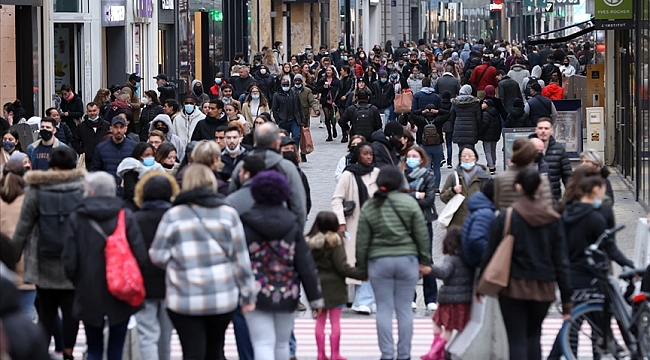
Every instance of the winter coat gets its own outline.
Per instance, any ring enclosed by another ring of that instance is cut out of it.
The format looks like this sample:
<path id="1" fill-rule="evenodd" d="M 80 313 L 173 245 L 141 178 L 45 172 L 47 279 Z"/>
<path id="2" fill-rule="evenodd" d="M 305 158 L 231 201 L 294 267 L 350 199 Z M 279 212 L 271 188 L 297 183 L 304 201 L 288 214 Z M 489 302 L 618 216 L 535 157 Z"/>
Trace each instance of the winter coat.
<path id="1" fill-rule="evenodd" d="M 28 146 L 25 152 L 29 158 L 33 167 L 37 160 L 38 148 L 41 144 L 43 140 L 39 139 L 32 143 L 28 145 Z M 63 147 L 68 147 L 67 145 L 61 142 L 55 137 L 53 139 L 52 151 L 60 146 Z M 47 170 L 45 169 L 39 169 L 42 170 Z"/>
<path id="2" fill-rule="evenodd" d="M 507 74 L 507 76 L 514 80 L 519 84 L 520 89 L 521 91 L 521 86 L 524 82 L 524 79 L 530 77 L 530 73 L 528 69 L 523 65 L 519 64 L 516 64 L 512 66 L 510 70 Z M 524 93 L 520 91 L 522 95 Z"/>
<path id="3" fill-rule="evenodd" d="M 391 166 L 398 165 L 400 161 L 399 156 L 394 148 L 384 134 L 383 130 L 377 130 L 372 134 L 371 138 L 371 146 L 373 150 L 374 156 L 374 165 L 380 168 L 384 166 Z"/>
<path id="4" fill-rule="evenodd" d="M 173 126 L 169 128 L 173 130 L 174 134 L 179 137 L 183 146 L 183 150 L 192 140 L 192 136 L 197 125 L 200 121 L 205 119 L 206 115 L 196 106 L 194 110 L 191 114 L 187 114 L 183 108 L 175 118 L 173 122 Z M 180 160 L 183 157 L 178 156 Z M 214 133 L 212 138 L 214 140 Z"/>
<path id="5" fill-rule="evenodd" d="M 239 304 L 255 303 L 256 298 L 253 275 L 243 227 L 237 212 L 222 201 L 218 195 L 206 188 L 200 188 L 180 193 L 174 203 L 174 207 L 166 212 L 160 222 L 152 245 L 149 250 L 149 256 L 153 264 L 166 270 L 166 294 L 165 298 L 168 309 L 181 314 L 194 316 L 224 314 L 234 311 Z"/>
<path id="6" fill-rule="evenodd" d="M 411 91 L 414 95 L 415 94 L 421 90 L 422 86 L 422 77 L 416 78 L 415 79 L 412 73 L 411 75 L 409 75 L 407 81 L 406 79 L 407 86 Z"/>
<path id="7" fill-rule="evenodd" d="M 72 140 L 73 136 L 72 132 L 67 124 L 63 122 L 60 122 L 57 126 L 57 130 L 55 134 L 54 135 L 60 142 L 66 144 L 64 145 L 72 146 Z"/>
<path id="8" fill-rule="evenodd" d="M 140 141 L 148 141 L 149 126 L 150 122 L 158 115 L 163 114 L 163 108 L 161 105 L 153 103 L 145 106 L 142 110 L 140 116 L 139 127 Z"/>
<path id="9" fill-rule="evenodd" d="M 523 107 L 513 107 L 511 112 L 507 115 L 505 126 L 507 128 L 512 128 L 531 127 L 532 125 L 529 118 L 528 114 L 526 114 Z"/>
<path id="10" fill-rule="evenodd" d="M 139 123 L 139 119 L 141 112 L 140 105 L 141 107 L 140 99 L 136 88 L 134 83 L 128 82 L 123 86 L 122 91 L 126 91 L 130 96 L 128 105 L 133 114 L 134 120 L 137 123 Z M 104 117 L 110 122 L 111 118 Z M 164 103 L 164 100 L 160 99 L 161 103 Z"/>
<path id="11" fill-rule="evenodd" d="M 460 255 L 445 255 L 441 265 L 434 264 L 431 266 L 432 270 L 430 275 L 443 281 L 443 285 L 439 290 L 437 300 L 439 304 L 447 304 L 472 303 L 473 281 L 473 271 L 463 260 Z"/>
<path id="12" fill-rule="evenodd" d="M 464 177 L 462 173 L 464 170 L 460 166 L 456 169 L 462 188 L 461 194 L 465 197 L 464 201 L 455 213 L 451 221 L 450 225 L 462 226 L 469 212 L 467 203 L 470 196 L 477 192 L 479 192 L 484 182 L 490 179 L 489 175 L 486 171 L 486 167 L 480 164 L 477 164 L 478 170 L 471 180 L 469 184 L 466 184 Z M 453 173 L 448 175 L 440 194 L 440 198 L 443 203 L 447 204 L 455 194 L 452 188 L 456 185 L 455 176 Z"/>
<path id="13" fill-rule="evenodd" d="M 451 107 L 452 105 L 451 100 L 443 99 L 441 101 L 441 107 L 437 110 L 439 110 L 438 117 L 441 119 L 437 119 L 443 124 L 442 131 L 448 133 L 453 132 L 454 128 L 454 124 L 451 120 Z"/>
<path id="14" fill-rule="evenodd" d="M 505 109 L 506 113 L 510 113 L 513 108 L 513 100 L 516 98 L 523 99 L 520 89 L 519 83 L 513 79 L 508 76 L 504 76 L 498 83 L 498 94 L 501 101 Z"/>
<path id="15" fill-rule="evenodd" d="M 458 79 L 454 77 L 451 73 L 445 72 L 442 76 L 437 79 L 435 86 L 435 92 L 440 95 L 445 91 L 449 91 L 452 97 L 452 98 L 457 96 L 460 90 L 460 83 Z"/>
<path id="16" fill-rule="evenodd" d="M 138 311 L 139 307 L 131 306 L 125 302 L 117 299 L 109 292 L 106 281 L 106 263 L 104 253 L 106 238 L 95 230 L 90 224 L 90 220 L 96 221 L 107 235 L 112 234 L 117 224 L 118 213 L 122 208 L 122 200 L 112 197 L 90 197 L 84 199 L 70 216 L 64 236 L 65 246 L 62 259 L 67 277 L 75 284 L 75 296 L 73 306 L 73 314 L 75 318 L 82 321 L 89 326 L 100 327 L 104 325 L 104 317 L 108 316 L 108 322 L 110 326 L 127 321 L 131 315 Z M 147 250 L 143 241 L 139 226 L 133 214 L 129 210 L 125 210 L 126 234 L 130 249 L 141 268 L 147 262 Z"/>
<path id="17" fill-rule="evenodd" d="M 471 95 L 459 95 L 459 96 L 451 100 L 452 106 L 450 120 L 453 124 L 453 142 L 457 144 L 468 144 L 473 145 L 477 143 L 479 138 L 479 125 L 482 120 L 482 111 L 479 99 Z"/>
<path id="18" fill-rule="evenodd" d="M 489 240 L 490 229 L 495 218 L 495 208 L 494 204 L 484 193 L 479 191 L 472 195 L 467 202 L 467 206 L 470 213 L 465 219 L 462 230 L 462 247 L 464 260 L 471 267 L 476 268 L 480 263 L 482 259 Z"/>
<path id="19" fill-rule="evenodd" d="M 225 180 L 228 181 L 231 177 L 233 173 L 235 166 L 244 158 L 250 153 L 243 147 L 239 144 L 239 150 L 240 150 L 239 154 L 235 157 L 231 157 L 226 150 L 223 150 L 221 154 L 221 160 L 223 167 L 221 173 Z M 235 174 L 236 177 L 239 174 Z"/>
<path id="20" fill-rule="evenodd" d="M 256 310 L 275 312 L 292 312 L 296 309 L 300 296 L 300 288 L 301 282 L 310 302 L 310 308 L 322 308 L 324 304 L 315 263 L 308 246 L 302 233 L 302 228 L 293 213 L 282 205 L 273 206 L 257 204 L 250 211 L 241 216 L 255 279 L 255 288 L 257 292 Z"/>
<path id="21" fill-rule="evenodd" d="M 495 77 L 497 72 L 497 70 L 494 66 L 490 66 L 488 63 L 484 63 L 476 67 L 472 73 L 469 82 L 475 86 L 478 91 L 483 91 L 487 85 L 492 85 L 496 88 L 498 84 Z"/>
<path id="22" fill-rule="evenodd" d="M 319 233 L 306 239 L 311 251 L 318 272 L 325 304 L 325 308 L 330 309 L 343 305 L 349 302 L 347 288 L 345 280 L 346 277 L 361 280 L 367 279 L 367 274 L 361 270 L 351 267 L 348 263 L 342 238 L 336 233 L 332 232 L 325 233 Z"/>
<path id="23" fill-rule="evenodd" d="M 252 196 L 251 188 L 250 187 L 251 183 L 249 179 L 237 190 L 229 194 L 226 198 L 226 202 L 236 210 L 240 216 L 251 210 L 255 203 L 255 201 Z"/>
<path id="24" fill-rule="evenodd" d="M 534 127 L 540 118 L 553 118 L 554 106 L 551 100 L 544 96 L 539 93 L 536 94 L 527 101 L 525 105 L 525 110 L 528 109 L 528 114 L 531 122 Z"/>
<path id="25" fill-rule="evenodd" d="M 119 186 L 120 180 L 117 174 L 117 169 L 119 165 L 123 160 L 131 155 L 137 143 L 134 141 L 126 138 L 119 144 L 115 143 L 111 137 L 97 146 L 93 156 L 90 171 L 104 171 L 114 176 Z"/>
<path id="26" fill-rule="evenodd" d="M 415 199 L 423 213 L 426 222 L 430 223 L 436 220 L 438 216 L 435 206 L 436 187 L 435 186 L 435 176 L 432 170 L 428 170 L 422 177 L 422 182 L 417 189 L 410 187 L 409 190 L 409 194 Z M 416 192 L 424 192 L 426 196 L 422 199 L 416 198 Z"/>
<path id="27" fill-rule="evenodd" d="M 88 121 L 86 116 L 85 121 L 81 122 L 74 131 L 72 145 L 73 149 L 79 154 L 85 154 L 85 160 L 86 169 L 90 170 L 91 165 L 95 150 L 105 135 L 109 133 L 110 123 L 101 118 L 99 120 L 99 125 L 95 130 Z"/>
<path id="28" fill-rule="evenodd" d="M 369 105 L 372 116 L 372 122 L 371 127 L 366 124 L 362 127 L 358 126 L 357 120 L 357 106 L 366 106 L 367 103 L 358 103 L 348 106 L 345 110 L 338 123 L 350 124 L 350 136 L 357 135 L 363 135 L 367 139 L 369 139 L 375 131 L 380 130 L 383 126 L 378 108 L 373 105 Z"/>
<path id="29" fill-rule="evenodd" d="M 321 77 L 316 83 L 314 91 L 320 95 L 320 104 L 326 107 L 331 107 L 333 103 L 335 103 L 338 98 L 340 98 L 340 87 L 342 82 L 337 78 L 333 77 L 329 87 L 323 87 L 326 82 L 326 77 Z M 331 103 L 327 102 L 331 99 Z"/>
<path id="30" fill-rule="evenodd" d="M 433 104 L 437 110 L 441 105 L 441 100 L 440 95 L 436 94 L 433 87 L 422 87 L 421 90 L 414 94 L 411 109 L 412 112 L 418 110 L 424 110 L 428 104 Z"/>
<path id="31" fill-rule="evenodd" d="M 422 137 L 424 133 L 424 127 L 428 124 L 432 122 L 436 127 L 438 133 L 441 139 L 443 139 L 443 129 L 448 119 L 450 114 L 448 110 L 440 109 L 437 114 L 430 113 L 428 114 L 422 115 L 421 111 L 416 111 L 412 112 L 409 118 L 409 123 L 417 125 L 416 142 L 420 146 L 422 143 Z"/>
<path id="32" fill-rule="evenodd" d="M 283 158 L 281 154 L 276 149 L 259 148 L 255 148 L 249 152 L 249 156 L 258 156 L 265 160 L 265 170 L 273 169 L 280 172 L 284 175 L 291 186 L 291 194 L 286 204 L 296 216 L 302 227 L 307 219 L 306 202 L 306 194 L 301 177 L 294 163 Z M 231 180 L 229 187 L 229 193 L 232 193 L 243 186 L 236 175 Z M 232 174 L 238 174 L 242 163 L 240 162 L 235 167 Z"/>
<path id="33" fill-rule="evenodd" d="M 159 224 L 165 212 L 171 208 L 171 203 L 161 200 L 144 201 L 141 206 L 140 210 L 134 213 L 135 221 L 138 224 L 142 234 L 142 238 L 147 253 L 152 244 Z M 154 265 L 146 255 L 146 261 L 140 266 L 146 290 L 146 299 L 164 299 L 166 290 L 165 283 L 165 270 Z M 140 191 L 139 197 L 143 198 L 144 187 L 137 187 L 136 192 Z"/>
<path id="34" fill-rule="evenodd" d="M 86 169 L 74 169 L 69 171 L 55 170 L 41 171 L 33 170 L 26 173 L 24 177 L 27 186 L 18 224 L 17 224 L 12 241 L 18 254 L 24 252 L 25 266 L 24 281 L 44 289 L 50 289 L 73 290 L 73 286 L 66 276 L 61 258 L 41 256 L 39 247 L 40 229 L 39 223 L 40 211 L 40 190 L 67 193 L 84 190 L 84 185 Z M 64 234 L 63 227 L 59 233 Z M 69 218 L 64 221 L 69 222 Z"/>
<path id="35" fill-rule="evenodd" d="M 542 91 L 542 95 L 550 99 L 551 100 L 564 100 L 564 89 L 560 86 L 556 84 L 552 83 L 543 88 Z"/>
<path id="36" fill-rule="evenodd" d="M 260 104 L 257 108 L 256 112 L 253 115 L 251 103 L 254 101 L 253 100 L 247 101 L 242 104 L 241 114 L 242 114 L 244 118 L 252 129 L 255 118 L 260 114 L 264 112 L 270 113 L 270 107 L 267 105 L 263 106 Z"/>
<path id="37" fill-rule="evenodd" d="M 551 135 L 545 152 L 544 159 L 548 164 L 549 168 L 549 172 L 548 177 L 551 184 L 553 197 L 557 202 L 561 197 L 562 193 L 560 180 L 566 187 L 572 176 L 572 168 L 568 157 L 564 145 L 557 142 L 553 136 Z M 537 137 L 536 134 L 531 134 L 529 138 Z"/>
<path id="38" fill-rule="evenodd" d="M 174 127 L 171 120 L 168 116 L 164 114 L 160 114 L 155 117 L 150 123 L 149 128 L 149 132 L 153 131 L 156 127 L 157 122 L 163 122 L 168 129 L 168 131 L 165 135 L 164 141 L 171 143 L 176 149 L 178 159 L 184 159 L 185 155 L 185 145 L 182 141 L 180 137 L 175 134 Z M 184 120 L 177 117 L 176 122 Z M 214 139 L 214 133 L 213 136 Z"/>
<path id="39" fill-rule="evenodd" d="M 174 83 L 170 82 L 165 82 L 163 83 L 157 87 L 157 89 L 160 94 L 159 99 L 162 105 L 167 99 L 176 99 L 176 87 Z"/>
<path id="40" fill-rule="evenodd" d="M 386 200 L 381 206 L 377 206 L 373 200 L 367 201 L 362 208 L 357 231 L 356 254 L 357 267 L 364 270 L 368 269 L 368 264 L 371 260 L 384 257 L 407 256 L 413 256 L 418 264 L 426 266 L 431 266 L 431 244 L 425 220 L 415 200 L 407 194 L 396 191 L 390 191 L 387 196 L 393 202 L 394 210 Z M 398 216 L 398 213 L 406 224 L 407 229 Z"/>
<path id="41" fill-rule="evenodd" d="M 235 77 L 231 83 L 233 87 L 233 95 L 232 95 L 234 99 L 238 99 L 241 95 L 245 93 L 247 89 L 250 84 L 251 83 L 255 81 L 253 77 L 249 75 L 248 77 L 244 79 L 241 76 Z"/>
<path id="42" fill-rule="evenodd" d="M 514 186 L 517 175 L 521 169 L 518 165 L 511 164 L 506 171 L 499 174 L 494 178 L 495 187 L 494 188 L 494 195 L 493 199 L 497 210 L 502 210 L 513 204 L 520 196 L 515 190 Z M 542 176 L 542 186 L 541 199 L 545 202 L 547 206 L 553 206 L 554 202 L 551 189 L 551 185 L 547 176 Z M 534 163 L 528 166 L 536 166 Z"/>
<path id="43" fill-rule="evenodd" d="M 218 119 L 208 116 L 203 119 L 198 121 L 195 126 L 193 133 L 192 131 L 191 141 L 210 140 L 215 140 L 215 135 L 216 129 L 222 126 L 227 126 L 229 122 L 226 116 L 224 116 Z M 188 131 L 189 134 L 189 128 Z"/>
<path id="44" fill-rule="evenodd" d="M 275 84 L 276 80 L 274 76 L 268 73 L 264 75 L 260 74 L 259 71 L 255 73 L 254 77 L 259 86 L 260 90 L 269 102 L 272 98 L 275 91 Z"/>
<path id="45" fill-rule="evenodd" d="M 134 193 L 136 185 L 140 178 L 150 171 L 159 171 L 164 172 L 162 165 L 156 162 L 151 166 L 147 167 L 138 159 L 131 157 L 127 157 L 118 165 L 117 172 L 117 176 L 122 180 L 120 185 L 123 190 L 122 196 L 128 208 L 132 210 L 136 211 L 137 207 L 134 202 Z"/>
<path id="46" fill-rule="evenodd" d="M 485 142 L 498 142 L 501 137 L 501 118 L 495 106 L 491 106 L 483 110 L 482 117 L 482 126 L 483 132 L 479 139 Z"/>
<path id="47" fill-rule="evenodd" d="M 301 90 L 297 90 L 301 104 L 301 108 L 303 112 L 303 117 L 308 128 L 310 124 L 310 110 L 316 112 L 320 111 L 319 104 L 318 100 L 314 96 L 312 90 L 307 87 L 303 87 Z"/>
<path id="48" fill-rule="evenodd" d="M 25 195 L 23 194 L 14 199 L 11 203 L 6 203 L 4 200 L 0 199 L 0 232 L 9 239 L 12 239 L 17 225 L 20 218 L 21 209 L 24 201 Z M 24 282 L 24 275 L 25 267 L 23 254 L 15 267 L 15 274 L 16 276 L 15 283 L 19 290 L 36 290 L 35 286 L 32 284 L 28 284 Z"/>
<path id="49" fill-rule="evenodd" d="M 389 80 L 382 84 L 381 80 L 375 82 L 371 84 L 371 88 L 374 94 L 374 100 L 373 104 L 379 109 L 388 108 L 393 105 L 395 96 L 395 87 Z"/>
<path id="50" fill-rule="evenodd" d="M 305 124 L 302 106 L 298 93 L 292 88 L 287 92 L 280 90 L 274 94 L 271 109 L 273 117 L 278 126 L 283 126 L 288 122 L 293 120 L 298 124 Z"/>
<path id="51" fill-rule="evenodd" d="M 69 101 L 62 99 L 60 106 L 60 113 L 68 112 L 70 115 L 66 116 L 61 115 L 61 120 L 69 126 L 71 130 L 77 126 L 74 119 L 81 120 L 84 115 L 84 105 L 81 97 L 76 94 L 74 94 L 73 98 Z"/>

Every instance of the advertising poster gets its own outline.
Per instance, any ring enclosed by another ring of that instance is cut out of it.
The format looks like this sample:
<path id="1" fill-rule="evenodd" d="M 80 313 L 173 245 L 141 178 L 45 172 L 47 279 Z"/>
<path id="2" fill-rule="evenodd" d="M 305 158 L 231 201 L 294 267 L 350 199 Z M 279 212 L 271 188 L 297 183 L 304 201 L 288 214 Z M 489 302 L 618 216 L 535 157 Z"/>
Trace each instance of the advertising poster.
<path id="1" fill-rule="evenodd" d="M 565 145 L 566 151 L 570 158 L 578 158 L 583 146 L 582 131 L 582 109 L 580 100 L 554 100 L 553 102 L 557 111 L 557 115 L 553 126 L 554 132 L 554 137 L 557 142 Z"/>
<path id="2" fill-rule="evenodd" d="M 68 28 L 54 27 L 54 62 L 55 88 L 58 92 L 62 85 L 70 83 L 70 74 L 71 70 L 70 63 L 70 36 Z"/>
<path id="3" fill-rule="evenodd" d="M 504 150 L 504 170 L 507 169 L 507 165 L 512 154 L 512 148 L 513 144 L 517 139 L 522 138 L 527 138 L 531 134 L 535 132 L 535 127 L 530 127 L 528 128 L 503 128 Z"/>

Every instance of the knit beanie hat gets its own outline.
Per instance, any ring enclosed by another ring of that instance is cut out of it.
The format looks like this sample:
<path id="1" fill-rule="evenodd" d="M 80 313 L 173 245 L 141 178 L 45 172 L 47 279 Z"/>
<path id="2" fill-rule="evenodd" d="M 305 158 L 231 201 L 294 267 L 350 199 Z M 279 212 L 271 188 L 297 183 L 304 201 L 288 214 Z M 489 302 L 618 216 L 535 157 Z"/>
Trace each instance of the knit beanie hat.
<path id="1" fill-rule="evenodd" d="M 267 170 L 259 173 L 253 177 L 251 184 L 251 193 L 256 203 L 267 205 L 281 205 L 288 200 L 291 192 L 290 186 L 285 176 L 279 172 L 274 170 Z"/>
<path id="2" fill-rule="evenodd" d="M 485 93 L 487 97 L 495 97 L 495 89 L 493 85 L 487 85 L 485 89 Z"/>
<path id="3" fill-rule="evenodd" d="M 450 100 L 451 98 L 451 94 L 448 90 L 444 90 L 441 96 L 441 98 L 444 100 Z"/>
<path id="4" fill-rule="evenodd" d="M 158 200 L 171 201 L 173 194 L 171 185 L 168 179 L 164 176 L 153 176 L 146 181 L 143 188 L 143 200 L 146 201 Z"/>

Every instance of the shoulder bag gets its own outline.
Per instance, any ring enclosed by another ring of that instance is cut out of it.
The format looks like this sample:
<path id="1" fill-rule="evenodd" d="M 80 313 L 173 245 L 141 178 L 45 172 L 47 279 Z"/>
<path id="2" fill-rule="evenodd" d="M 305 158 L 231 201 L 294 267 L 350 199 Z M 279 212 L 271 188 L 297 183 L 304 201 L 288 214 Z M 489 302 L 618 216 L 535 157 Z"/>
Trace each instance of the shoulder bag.
<path id="1" fill-rule="evenodd" d="M 437 221 L 444 227 L 448 227 L 453 218 L 454 215 L 460 207 L 465 199 L 465 197 L 461 194 L 456 194 L 450 200 L 441 212 L 438 217 Z M 457 171 L 454 171 L 455 183 L 453 186 L 460 184 L 460 180 Z"/>
<path id="2" fill-rule="evenodd" d="M 504 236 L 484 270 L 478 284 L 477 293 L 490 296 L 497 296 L 502 290 L 508 286 L 510 275 L 510 271 L 515 237 L 510 234 L 511 219 L 513 208 L 510 206 L 507 210 L 503 232 Z"/>

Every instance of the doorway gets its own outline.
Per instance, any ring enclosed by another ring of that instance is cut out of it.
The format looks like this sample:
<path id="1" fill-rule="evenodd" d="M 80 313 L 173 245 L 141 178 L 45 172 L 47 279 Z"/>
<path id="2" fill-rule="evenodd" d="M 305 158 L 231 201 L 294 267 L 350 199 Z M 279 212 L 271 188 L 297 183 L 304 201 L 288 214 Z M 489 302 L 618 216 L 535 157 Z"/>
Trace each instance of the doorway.
<path id="1" fill-rule="evenodd" d="M 126 51 L 125 30 L 125 26 L 117 26 L 113 27 L 108 27 L 104 28 L 105 32 L 105 37 L 108 41 L 105 42 L 106 72 L 107 85 L 118 84 L 124 84 L 126 79 L 126 64 L 124 61 L 120 61 L 117 59 L 126 59 Z"/>
<path id="2" fill-rule="evenodd" d="M 634 51 L 634 30 L 622 30 L 616 32 L 615 48 L 620 50 L 616 52 L 615 61 L 615 68 L 617 73 L 614 78 L 618 80 L 616 84 L 615 97 L 615 104 L 616 112 L 615 117 L 616 151 L 617 161 L 618 167 L 625 179 L 631 182 L 635 182 L 636 162 L 636 147 L 635 136 L 636 136 L 634 120 L 635 115 L 634 100 L 634 70 L 635 72 L 633 57 Z"/>

